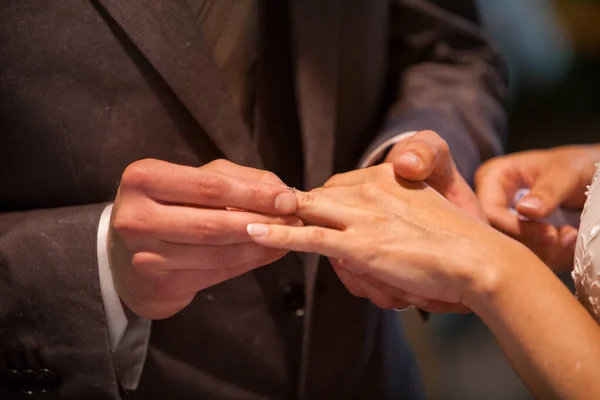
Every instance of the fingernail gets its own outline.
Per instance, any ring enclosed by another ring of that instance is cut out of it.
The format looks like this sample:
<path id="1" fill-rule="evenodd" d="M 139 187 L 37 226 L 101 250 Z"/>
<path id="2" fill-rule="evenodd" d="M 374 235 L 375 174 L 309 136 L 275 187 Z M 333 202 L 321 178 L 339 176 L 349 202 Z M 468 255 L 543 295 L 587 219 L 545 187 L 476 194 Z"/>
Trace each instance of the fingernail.
<path id="1" fill-rule="evenodd" d="M 567 248 L 571 247 L 576 241 L 578 235 L 577 231 L 570 231 L 562 238 L 561 243 L 562 247 Z"/>
<path id="2" fill-rule="evenodd" d="M 250 224 L 248 225 L 247 226 L 247 233 L 251 236 L 259 237 L 261 236 L 265 236 L 269 233 L 269 229 L 267 225 L 261 224 Z"/>
<path id="3" fill-rule="evenodd" d="M 398 162 L 412 167 L 415 168 L 419 168 L 421 164 L 421 160 L 415 153 L 411 152 L 406 152 L 401 154 L 398 158 Z"/>
<path id="4" fill-rule="evenodd" d="M 537 211 L 541 210 L 543 206 L 543 202 L 542 201 L 539 197 L 533 196 L 527 196 L 519 201 L 518 204 L 519 208 L 523 208 L 531 210 Z"/>
<path id="5" fill-rule="evenodd" d="M 282 213 L 291 213 L 295 211 L 297 207 L 297 198 L 294 193 L 290 192 L 285 192 L 277 196 L 275 200 L 274 206 L 276 210 Z"/>

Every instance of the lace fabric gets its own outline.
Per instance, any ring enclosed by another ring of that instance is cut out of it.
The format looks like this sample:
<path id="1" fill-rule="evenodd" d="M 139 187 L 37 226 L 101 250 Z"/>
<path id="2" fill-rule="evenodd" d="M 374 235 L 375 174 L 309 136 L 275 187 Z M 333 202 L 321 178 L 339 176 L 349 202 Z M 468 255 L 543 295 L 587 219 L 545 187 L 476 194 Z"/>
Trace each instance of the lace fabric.
<path id="1" fill-rule="evenodd" d="M 596 171 L 591 183 L 587 188 L 586 195 L 587 197 L 581 217 L 581 222 L 576 247 L 572 277 L 575 283 L 576 291 L 576 296 L 596 320 L 600 323 L 600 239 L 597 238 L 600 236 L 600 190 L 597 184 L 598 178 L 600 174 L 600 164 L 596 162 Z"/>

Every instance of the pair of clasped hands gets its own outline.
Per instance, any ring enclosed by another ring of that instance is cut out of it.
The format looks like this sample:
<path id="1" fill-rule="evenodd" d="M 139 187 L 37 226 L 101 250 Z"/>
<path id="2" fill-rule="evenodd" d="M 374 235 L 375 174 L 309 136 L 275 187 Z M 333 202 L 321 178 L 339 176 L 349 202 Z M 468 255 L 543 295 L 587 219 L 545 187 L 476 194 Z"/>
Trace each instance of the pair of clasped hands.
<path id="1" fill-rule="evenodd" d="M 490 201 L 485 214 L 476 196 L 458 172 L 445 142 L 433 131 L 422 131 L 391 148 L 384 164 L 333 176 L 323 187 L 307 192 L 290 189 L 274 174 L 218 160 L 197 168 L 177 165 L 155 160 L 143 160 L 130 165 L 124 172 L 112 214 L 109 236 L 109 257 L 115 285 L 121 299 L 135 314 L 152 319 L 166 318 L 185 308 L 199 291 L 275 261 L 291 250 L 321 254 L 328 257 L 339 278 L 353 295 L 367 298 L 381 308 L 403 309 L 411 305 L 430 312 L 469 313 L 469 305 L 495 281 L 496 271 L 487 267 L 490 261 L 511 253 L 515 262 L 526 253 L 524 246 L 488 225 L 486 213 L 514 237 L 527 234 L 507 211 L 502 215 L 498 198 Z M 498 168 L 484 165 L 477 177 L 478 181 L 487 182 L 485 175 L 498 173 Z M 556 231 L 553 239 L 559 242 L 571 233 Z M 567 253 L 574 244 L 566 243 Z M 530 229 L 550 229 L 545 226 Z"/>

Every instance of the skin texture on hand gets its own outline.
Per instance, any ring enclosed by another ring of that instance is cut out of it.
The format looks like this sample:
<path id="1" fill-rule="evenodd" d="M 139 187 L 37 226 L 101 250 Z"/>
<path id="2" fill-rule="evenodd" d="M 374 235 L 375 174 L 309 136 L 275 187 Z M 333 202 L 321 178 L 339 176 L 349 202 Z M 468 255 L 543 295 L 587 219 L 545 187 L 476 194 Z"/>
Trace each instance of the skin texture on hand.
<path id="1" fill-rule="evenodd" d="M 319 253 L 341 262 L 333 265 L 370 283 L 378 281 L 378 285 L 372 285 L 394 298 L 410 301 L 426 301 L 425 306 L 447 304 L 457 310 L 466 310 L 463 301 L 464 292 L 472 285 L 480 286 L 488 273 L 483 267 L 490 256 L 486 251 L 509 239 L 452 204 L 432 188 L 421 182 L 409 182 L 397 177 L 392 163 L 378 166 L 333 177 L 324 187 L 309 193 L 298 192 L 298 207 L 296 215 L 313 226 L 293 227 L 278 225 L 251 224 L 248 228 L 249 234 L 259 244 L 277 248 Z M 351 291 L 378 302 L 367 293 L 358 291 L 345 281 Z"/>
<path id="2" fill-rule="evenodd" d="M 477 194 L 487 217 L 494 227 L 527 245 L 532 250 L 548 265 L 556 271 L 570 270 L 573 266 L 573 255 L 578 230 L 571 226 L 555 227 L 537 220 L 548 216 L 560 206 L 576 209 L 582 209 L 585 199 L 585 188 L 590 182 L 595 170 L 594 163 L 600 159 L 600 149 L 596 144 L 586 146 L 567 146 L 544 150 L 527 151 L 496 158 L 484 163 L 476 173 L 476 182 Z M 517 212 L 531 220 L 525 221 L 508 211 L 516 192 L 522 188 L 531 188 L 531 192 L 516 204 Z"/>
<path id="3" fill-rule="evenodd" d="M 514 368 L 537 398 L 588 400 L 600 396 L 600 374 L 597 366 L 600 361 L 600 328 L 557 277 L 526 247 L 456 207 L 427 185 L 405 181 L 396 177 L 391 163 L 339 176 L 334 184 L 309 193 L 298 192 L 298 207 L 296 214 L 314 226 L 294 227 L 279 225 L 250 224 L 247 231 L 257 243 L 278 248 L 320 253 L 331 258 L 344 260 L 338 267 L 364 279 L 368 277 L 385 283 L 399 297 L 411 296 L 467 306 L 481 318 L 494 334 Z"/>
<path id="4" fill-rule="evenodd" d="M 481 220 L 485 220 L 484 214 L 475 195 L 458 171 L 446 142 L 436 133 L 432 131 L 421 131 L 393 146 L 388 153 L 385 161 L 393 164 L 396 175 L 404 179 L 416 182 L 423 181 L 443 195 L 453 203 Z M 420 298 L 406 294 L 401 299 L 397 295 L 397 291 L 391 288 L 387 284 L 369 276 L 358 276 L 354 274 L 347 268 L 340 268 L 342 261 L 331 258 L 330 261 L 339 277 L 352 294 L 357 296 L 370 298 L 376 305 L 382 308 L 390 308 L 403 309 L 411 304 L 428 311 L 438 313 L 469 313 L 468 309 L 464 307 Z M 327 185 L 334 185 L 339 176 L 330 179 Z"/>
<path id="5" fill-rule="evenodd" d="M 181 310 L 190 303 L 198 291 L 277 260 L 286 254 L 285 250 L 268 249 L 251 241 L 245 227 L 252 222 L 301 225 L 299 218 L 289 215 L 296 211 L 297 197 L 272 173 L 239 166 L 224 160 L 218 160 L 197 168 L 182 166 L 156 160 L 142 160 L 130 165 L 124 172 L 112 212 L 108 241 L 109 258 L 116 289 L 122 301 L 136 314 L 153 319 L 166 318 Z"/>

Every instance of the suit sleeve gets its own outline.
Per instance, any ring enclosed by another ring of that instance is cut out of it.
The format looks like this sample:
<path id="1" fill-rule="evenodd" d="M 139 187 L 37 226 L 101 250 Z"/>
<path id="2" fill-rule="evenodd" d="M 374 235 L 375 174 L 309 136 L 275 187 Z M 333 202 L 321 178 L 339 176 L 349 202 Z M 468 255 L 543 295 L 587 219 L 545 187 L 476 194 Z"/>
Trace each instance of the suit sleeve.
<path id="1" fill-rule="evenodd" d="M 18 392 L 39 393 L 46 391 L 61 399 L 99 399 L 114 400 L 120 398 L 120 390 L 112 358 L 98 275 L 97 244 L 97 229 L 100 216 L 106 204 L 95 204 L 82 206 L 20 212 L 0 212 L 0 372 L 1 378 L 0 398 L 9 400 L 21 398 Z"/>
<path id="2" fill-rule="evenodd" d="M 478 165 L 484 160 L 502 152 L 506 134 L 507 117 L 505 105 L 508 92 L 504 65 L 482 33 L 475 0 L 394 0 L 390 18 L 390 70 L 395 89 L 392 105 L 388 110 L 383 129 L 366 153 L 369 153 L 390 138 L 407 131 L 434 130 L 447 141 L 461 173 L 470 183 Z"/>

